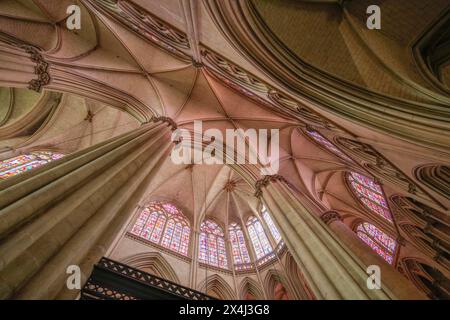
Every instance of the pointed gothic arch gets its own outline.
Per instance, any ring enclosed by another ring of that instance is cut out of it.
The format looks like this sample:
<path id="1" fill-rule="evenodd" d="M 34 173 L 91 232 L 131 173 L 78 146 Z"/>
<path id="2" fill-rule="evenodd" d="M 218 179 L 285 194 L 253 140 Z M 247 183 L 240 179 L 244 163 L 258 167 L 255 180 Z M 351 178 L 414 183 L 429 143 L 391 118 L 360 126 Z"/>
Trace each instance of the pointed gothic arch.
<path id="1" fill-rule="evenodd" d="M 264 280 L 264 286 L 266 293 L 267 299 L 274 300 L 289 300 L 294 299 L 295 295 L 293 293 L 284 276 L 279 272 L 275 270 L 271 269 L 267 273 Z"/>
<path id="2" fill-rule="evenodd" d="M 442 164 L 431 164 L 418 167 L 414 171 L 416 178 L 428 187 L 437 193 L 450 200 L 450 166 Z"/>
<path id="3" fill-rule="evenodd" d="M 241 282 L 239 288 L 238 295 L 239 299 L 246 300 L 250 300 L 250 298 L 254 300 L 263 300 L 264 298 L 264 294 L 262 289 L 260 286 L 256 281 L 251 278 L 247 277 L 245 277 Z"/>
<path id="4" fill-rule="evenodd" d="M 305 278 L 303 274 L 297 264 L 292 255 L 288 252 L 286 255 L 285 264 L 287 277 L 292 281 L 294 285 L 300 299 L 309 300 L 314 300 L 316 299 Z"/>
<path id="5" fill-rule="evenodd" d="M 148 252 L 146 253 L 141 253 L 137 254 L 121 259 L 120 263 L 121 262 L 125 264 L 135 268 L 152 274 L 170 281 L 180 284 L 180 280 L 175 271 L 170 264 L 160 253 L 156 252 Z"/>
<path id="6" fill-rule="evenodd" d="M 440 270 L 434 268 L 420 259 L 410 258 L 405 258 L 401 261 L 404 268 L 404 274 L 419 288 L 427 294 L 430 299 L 445 300 L 450 300 L 450 281 L 447 276 L 443 274 Z"/>
<path id="7" fill-rule="evenodd" d="M 221 276 L 217 274 L 212 274 L 214 275 L 209 276 L 201 282 L 198 286 L 199 290 L 209 295 L 222 300 L 232 300 L 237 298 L 233 290 L 225 280 Z"/>

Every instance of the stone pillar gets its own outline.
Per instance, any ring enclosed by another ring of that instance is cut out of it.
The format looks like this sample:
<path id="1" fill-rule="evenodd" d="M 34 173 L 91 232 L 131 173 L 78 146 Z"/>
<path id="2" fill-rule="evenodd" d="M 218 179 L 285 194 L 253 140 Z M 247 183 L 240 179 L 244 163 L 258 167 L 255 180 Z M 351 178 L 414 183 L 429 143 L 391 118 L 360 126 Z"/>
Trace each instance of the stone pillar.
<path id="1" fill-rule="evenodd" d="M 191 253 L 192 253 L 191 257 L 192 259 L 190 269 L 190 288 L 197 290 L 197 276 L 198 268 L 199 260 L 198 262 L 199 244 L 199 239 L 200 233 L 198 229 L 193 229 L 192 232 L 192 248 Z"/>
<path id="2" fill-rule="evenodd" d="M 64 289 L 67 277 L 66 270 L 68 265 L 79 265 L 84 272 L 89 272 L 95 262 L 103 255 L 121 226 L 132 213 L 142 194 L 144 185 L 155 173 L 155 169 L 162 161 L 162 157 L 168 156 L 171 148 L 170 131 L 167 124 L 161 122 L 147 124 L 138 129 L 67 156 L 61 159 L 0 182 L 0 298 L 49 299 L 55 298 Z"/>
<path id="3" fill-rule="evenodd" d="M 17 87 L 28 88 L 35 91 L 40 92 L 42 88 L 50 83 L 51 79 L 48 72 L 49 64 L 44 58 L 38 49 L 32 46 L 27 45 L 15 39 L 2 39 L 0 35 L 0 85 L 6 87 Z"/>
<path id="4" fill-rule="evenodd" d="M 390 265 L 382 258 L 372 251 L 370 247 L 361 241 L 358 237 L 342 220 L 338 213 L 334 211 L 325 212 L 321 217 L 322 221 L 326 223 L 337 237 L 350 251 L 359 263 L 365 268 L 370 265 L 376 265 L 380 267 L 381 273 L 381 278 L 382 286 L 388 287 L 397 297 L 401 297 L 403 299 L 418 299 L 423 298 L 417 288 L 398 272 L 394 267 Z"/>
<path id="5" fill-rule="evenodd" d="M 256 183 L 256 196 L 262 196 L 275 221 L 279 227 L 286 245 L 311 286 L 312 291 L 318 299 L 400 299 L 409 297 L 398 295 L 385 287 L 379 290 L 371 290 L 366 287 L 368 276 L 365 269 L 353 258 L 348 249 L 338 242 L 327 227 L 313 211 L 313 205 L 305 198 L 300 201 L 301 194 L 295 193 L 283 177 L 277 176 L 267 176 Z M 417 298 L 422 298 L 418 293 Z"/>

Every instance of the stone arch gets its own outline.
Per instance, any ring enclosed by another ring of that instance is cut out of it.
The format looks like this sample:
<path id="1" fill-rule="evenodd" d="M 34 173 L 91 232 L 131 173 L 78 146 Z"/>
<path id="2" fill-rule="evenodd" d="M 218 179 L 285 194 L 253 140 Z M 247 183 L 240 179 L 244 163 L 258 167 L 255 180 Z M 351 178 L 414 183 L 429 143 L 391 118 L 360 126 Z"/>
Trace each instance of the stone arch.
<path id="1" fill-rule="evenodd" d="M 272 300 L 290 300 L 294 298 L 293 293 L 291 289 L 288 285 L 286 280 L 284 276 L 275 270 L 269 270 L 265 277 L 264 284 L 264 288 L 266 292 L 267 299 Z"/>
<path id="2" fill-rule="evenodd" d="M 148 252 L 134 255 L 121 259 L 120 263 L 121 262 L 131 267 L 133 267 L 152 274 L 165 279 L 176 283 L 181 284 L 179 278 L 173 268 L 161 254 L 157 252 Z"/>
<path id="3" fill-rule="evenodd" d="M 287 276 L 292 282 L 300 299 L 310 300 L 314 300 L 316 299 L 306 280 L 304 276 L 293 257 L 290 253 L 287 253 L 285 263 Z"/>
<path id="4" fill-rule="evenodd" d="M 427 294 L 430 299 L 446 300 L 450 299 L 450 279 L 439 270 L 418 259 L 412 258 L 404 258 L 402 261 L 403 272 L 417 287 Z"/>
<path id="5" fill-rule="evenodd" d="M 394 195 L 390 198 L 394 205 L 393 207 L 399 218 L 397 222 L 400 229 L 405 234 L 407 239 L 420 251 L 440 264 L 448 269 L 450 265 L 450 260 L 449 256 L 450 248 L 450 218 L 443 212 L 439 211 L 409 197 L 405 197 L 400 195 Z"/>
<path id="6" fill-rule="evenodd" d="M 209 276 L 200 283 L 198 287 L 200 291 L 205 292 L 209 295 L 221 300 L 231 300 L 236 298 L 234 292 L 227 282 L 220 276 L 216 274 L 212 274 L 214 275 Z"/>
<path id="7" fill-rule="evenodd" d="M 240 284 L 238 293 L 239 299 L 246 300 L 263 300 L 264 298 L 264 294 L 262 289 L 258 283 L 254 280 L 248 277 L 245 277 Z"/>
<path id="8" fill-rule="evenodd" d="M 437 193 L 450 200 L 450 166 L 441 164 L 430 164 L 428 165 L 420 166 L 414 170 L 415 177 L 428 187 Z"/>

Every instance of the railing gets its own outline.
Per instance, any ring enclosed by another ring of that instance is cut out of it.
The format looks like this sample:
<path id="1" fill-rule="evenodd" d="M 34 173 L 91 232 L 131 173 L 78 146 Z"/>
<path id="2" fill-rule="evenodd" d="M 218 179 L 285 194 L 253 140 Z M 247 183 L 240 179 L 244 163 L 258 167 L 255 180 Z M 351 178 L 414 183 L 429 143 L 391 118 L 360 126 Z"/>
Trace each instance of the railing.
<path id="1" fill-rule="evenodd" d="M 172 299 L 203 300 L 212 300 L 215 299 L 205 294 L 145 272 L 104 257 L 95 265 L 93 272 L 84 286 L 81 291 L 81 298 L 84 299 L 142 300 L 149 296 L 144 292 L 155 291 L 163 300 L 166 295 L 166 297 Z"/>

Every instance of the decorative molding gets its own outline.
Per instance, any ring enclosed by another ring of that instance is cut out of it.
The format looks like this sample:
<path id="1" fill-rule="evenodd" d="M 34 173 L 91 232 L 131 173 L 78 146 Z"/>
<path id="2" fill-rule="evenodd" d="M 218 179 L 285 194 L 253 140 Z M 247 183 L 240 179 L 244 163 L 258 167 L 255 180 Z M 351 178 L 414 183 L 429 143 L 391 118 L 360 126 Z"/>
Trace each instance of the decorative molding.
<path id="1" fill-rule="evenodd" d="M 50 83 L 51 78 L 48 72 L 49 64 L 43 57 L 37 48 L 29 45 L 20 45 L 20 48 L 24 49 L 26 53 L 30 54 L 31 61 L 37 64 L 34 69 L 34 73 L 38 75 L 38 79 L 32 79 L 29 83 L 28 88 L 37 92 L 41 92 L 42 87 Z"/>
<path id="2" fill-rule="evenodd" d="M 122 277 L 149 287 L 153 287 L 173 295 L 177 296 L 182 299 L 197 300 L 209 300 L 213 298 L 203 293 L 180 285 L 176 283 L 137 269 L 116 261 L 104 257 L 94 266 L 94 270 L 102 270 Z M 94 284 L 102 285 L 97 282 L 96 276 L 93 273 L 89 278 L 87 282 L 90 286 L 85 286 L 82 290 L 82 295 L 89 291 L 86 293 L 93 293 L 96 297 L 95 293 L 101 293 L 100 298 L 114 298 L 114 295 L 109 294 L 109 290 L 106 288 L 103 290 L 99 290 Z M 124 296 L 120 295 L 116 298 L 119 299 Z"/>
<path id="3" fill-rule="evenodd" d="M 279 181 L 283 182 L 290 186 L 292 185 L 281 175 L 275 174 L 277 175 L 267 175 L 263 177 L 265 178 L 260 179 L 255 182 L 255 190 L 256 190 L 254 195 L 257 197 L 261 197 L 262 195 L 262 188 L 266 187 L 269 183 Z"/>
<path id="4" fill-rule="evenodd" d="M 161 121 L 168 124 L 171 128 L 172 131 L 176 130 L 178 127 L 175 121 L 169 117 L 163 116 L 153 116 L 151 120 L 152 122 L 157 123 L 155 122 Z"/>
<path id="5" fill-rule="evenodd" d="M 323 213 L 320 217 L 323 222 L 328 225 L 332 222 L 335 221 L 342 221 L 342 217 L 341 216 L 338 212 L 334 211 L 330 211 Z"/>
<path id="6" fill-rule="evenodd" d="M 179 30 L 152 14 L 146 11 L 137 5 L 129 1 L 123 0 L 97 0 L 90 2 L 95 6 L 101 9 L 108 14 L 144 39 L 156 44 L 172 53 L 182 57 L 187 58 L 187 51 L 190 51 L 189 39 L 185 33 Z"/>
<path id="7" fill-rule="evenodd" d="M 414 172 L 416 178 L 432 190 L 450 200 L 450 166 L 441 164 L 427 164 L 429 165 L 424 165 L 415 169 Z"/>
<path id="8" fill-rule="evenodd" d="M 352 159 L 360 163 L 366 171 L 372 175 L 378 181 L 388 181 L 397 186 L 403 191 L 420 197 L 429 200 L 430 198 L 416 183 L 395 167 L 382 155 L 371 146 L 367 144 L 352 139 L 341 137 L 335 139 L 336 145 L 345 151 L 345 153 L 352 157 Z"/>
<path id="9" fill-rule="evenodd" d="M 420 289 L 427 294 L 429 298 L 435 300 L 444 299 L 448 298 L 448 288 L 445 288 L 445 283 L 448 283 L 448 278 L 438 269 L 419 259 L 409 257 L 405 257 L 401 262 L 404 270 L 404 274 Z M 447 292 L 447 297 L 439 295 L 443 292 Z"/>
<path id="10" fill-rule="evenodd" d="M 448 150 L 449 140 L 445 138 L 448 131 L 448 123 L 445 122 L 448 117 L 448 111 L 442 111 L 449 102 L 448 97 L 435 93 L 404 79 L 397 78 L 401 85 L 409 85 L 411 96 L 417 97 L 417 92 L 421 93 L 423 98 L 428 100 L 431 95 L 434 100 L 428 103 L 416 101 L 377 92 L 370 88 L 356 85 L 317 68 L 300 58 L 278 39 L 266 24 L 252 1 L 239 0 L 235 1 L 209 0 L 204 2 L 205 6 L 214 22 L 221 32 L 223 36 L 241 56 L 254 63 L 266 76 L 270 77 L 296 98 L 304 99 L 312 103 L 318 108 L 334 115 L 380 132 L 384 132 L 410 142 L 445 152 Z M 434 130 L 428 130 L 431 126 Z"/>
<path id="11" fill-rule="evenodd" d="M 210 70 L 219 75 L 220 80 L 231 86 L 253 100 L 267 106 L 271 109 L 276 111 L 281 114 L 290 118 L 294 118 L 306 125 L 311 125 L 335 131 L 343 131 L 336 125 L 321 115 L 297 101 L 291 98 L 260 79 L 210 49 L 203 46 L 201 50 L 201 54 Z"/>

